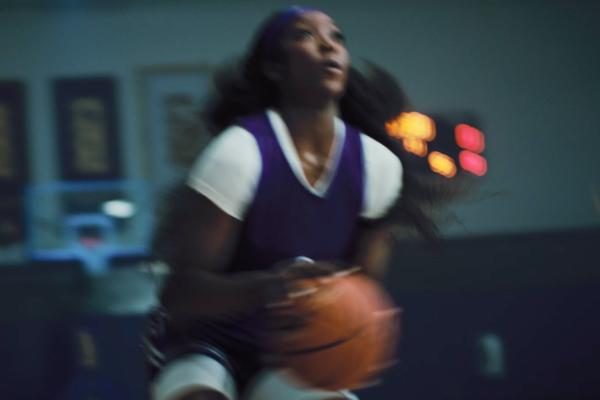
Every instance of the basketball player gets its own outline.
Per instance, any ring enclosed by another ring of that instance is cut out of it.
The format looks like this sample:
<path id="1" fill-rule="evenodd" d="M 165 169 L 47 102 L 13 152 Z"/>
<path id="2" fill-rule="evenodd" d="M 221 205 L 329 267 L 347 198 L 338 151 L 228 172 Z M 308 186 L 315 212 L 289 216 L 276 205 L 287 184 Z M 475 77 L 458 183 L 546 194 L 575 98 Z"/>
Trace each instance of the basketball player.
<path id="1" fill-rule="evenodd" d="M 395 93 L 384 98 L 381 90 L 351 67 L 342 31 L 329 16 L 318 10 L 294 7 L 277 13 L 265 22 L 240 69 L 222 73 L 217 79 L 217 91 L 204 116 L 218 134 L 198 158 L 184 186 L 172 200 L 155 237 L 157 252 L 171 269 L 160 295 L 161 307 L 152 314 L 143 342 L 151 372 L 150 394 L 155 400 L 192 399 L 276 399 L 295 400 L 356 398 L 349 391 L 329 392 L 302 387 L 270 368 L 260 348 L 270 304 L 284 304 L 291 283 L 299 277 L 329 274 L 340 266 L 360 266 L 362 273 L 380 277 L 389 256 L 390 221 L 404 220 L 426 233 L 435 227 L 418 206 L 417 184 L 409 175 L 383 128 L 386 120 L 402 111 L 402 97 L 395 86 L 384 89 Z M 259 371 L 264 372 L 262 383 L 247 390 Z"/>

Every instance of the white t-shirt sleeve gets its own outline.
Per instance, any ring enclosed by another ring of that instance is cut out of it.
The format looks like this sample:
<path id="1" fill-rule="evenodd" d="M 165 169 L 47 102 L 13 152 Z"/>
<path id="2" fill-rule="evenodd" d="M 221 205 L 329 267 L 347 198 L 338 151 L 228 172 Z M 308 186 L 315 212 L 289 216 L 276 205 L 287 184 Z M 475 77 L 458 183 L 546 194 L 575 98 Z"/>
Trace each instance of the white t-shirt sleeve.
<path id="1" fill-rule="evenodd" d="M 237 125 L 228 128 L 211 141 L 194 163 L 187 178 L 188 186 L 205 196 L 226 213 L 239 220 L 243 220 L 247 209 L 253 200 L 260 176 L 262 167 L 262 163 L 257 143 L 251 133 Z"/>
<path id="2" fill-rule="evenodd" d="M 402 189 L 402 184 L 403 168 L 400 159 L 386 147 L 372 138 L 364 134 L 361 134 L 361 139 L 363 150 L 365 176 L 364 189 L 364 199 L 361 217 L 369 219 L 375 219 L 383 217 L 399 197 Z"/>

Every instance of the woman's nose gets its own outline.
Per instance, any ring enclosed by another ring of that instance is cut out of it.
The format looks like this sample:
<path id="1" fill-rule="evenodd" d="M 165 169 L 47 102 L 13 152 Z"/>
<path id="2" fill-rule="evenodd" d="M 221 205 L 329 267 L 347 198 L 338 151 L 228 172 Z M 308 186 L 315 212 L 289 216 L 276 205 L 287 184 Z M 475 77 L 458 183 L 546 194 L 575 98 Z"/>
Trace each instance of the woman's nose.
<path id="1" fill-rule="evenodd" d="M 319 35 L 319 46 L 320 50 L 325 51 L 329 51 L 333 50 L 334 46 L 334 43 L 332 39 L 325 35 Z"/>

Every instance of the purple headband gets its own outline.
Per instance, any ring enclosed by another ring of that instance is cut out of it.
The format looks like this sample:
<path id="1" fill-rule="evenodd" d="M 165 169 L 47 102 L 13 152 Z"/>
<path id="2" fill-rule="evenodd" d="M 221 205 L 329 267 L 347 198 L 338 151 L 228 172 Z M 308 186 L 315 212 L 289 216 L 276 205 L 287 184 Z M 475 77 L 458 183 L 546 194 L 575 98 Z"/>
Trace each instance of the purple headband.
<path id="1" fill-rule="evenodd" d="M 292 6 L 283 10 L 275 17 L 271 23 L 265 30 L 263 35 L 261 47 L 263 48 L 266 55 L 266 58 L 271 59 L 273 56 L 276 40 L 280 37 L 286 27 L 295 19 L 299 16 L 307 12 L 320 11 L 319 9 L 313 8 L 297 6 Z"/>

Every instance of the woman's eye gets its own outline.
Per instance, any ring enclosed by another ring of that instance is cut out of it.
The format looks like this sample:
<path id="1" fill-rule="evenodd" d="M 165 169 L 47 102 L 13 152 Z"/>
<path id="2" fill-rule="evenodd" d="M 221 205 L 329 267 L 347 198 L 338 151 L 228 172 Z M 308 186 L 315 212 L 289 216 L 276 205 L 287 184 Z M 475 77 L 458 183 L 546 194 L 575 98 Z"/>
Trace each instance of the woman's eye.
<path id="1" fill-rule="evenodd" d="M 313 36 L 312 32 L 308 30 L 304 29 L 297 29 L 295 32 L 294 37 L 297 39 L 303 39 L 308 38 Z"/>
<path id="2" fill-rule="evenodd" d="M 345 35 L 341 32 L 339 31 L 335 31 L 332 33 L 332 37 L 336 42 L 341 43 L 345 43 L 346 39 Z"/>

